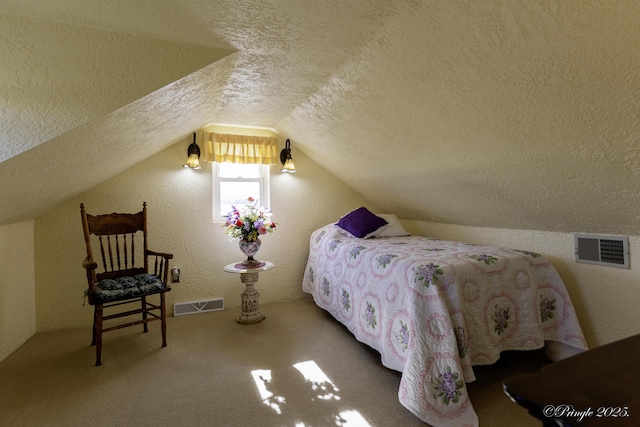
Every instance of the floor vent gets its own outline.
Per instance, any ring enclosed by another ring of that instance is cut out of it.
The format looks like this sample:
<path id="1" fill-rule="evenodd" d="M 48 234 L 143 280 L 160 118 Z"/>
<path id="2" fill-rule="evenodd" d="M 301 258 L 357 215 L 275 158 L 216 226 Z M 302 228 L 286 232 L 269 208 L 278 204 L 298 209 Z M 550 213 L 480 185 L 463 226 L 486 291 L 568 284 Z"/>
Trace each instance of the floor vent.
<path id="1" fill-rule="evenodd" d="M 174 303 L 174 316 L 178 316 L 191 314 L 208 312 L 215 311 L 224 310 L 224 302 L 223 298 L 216 298 L 216 299 L 192 302 Z"/>
<path id="2" fill-rule="evenodd" d="M 595 235 L 575 234 L 574 236 L 576 262 L 608 266 L 619 268 L 629 268 L 628 237 Z"/>

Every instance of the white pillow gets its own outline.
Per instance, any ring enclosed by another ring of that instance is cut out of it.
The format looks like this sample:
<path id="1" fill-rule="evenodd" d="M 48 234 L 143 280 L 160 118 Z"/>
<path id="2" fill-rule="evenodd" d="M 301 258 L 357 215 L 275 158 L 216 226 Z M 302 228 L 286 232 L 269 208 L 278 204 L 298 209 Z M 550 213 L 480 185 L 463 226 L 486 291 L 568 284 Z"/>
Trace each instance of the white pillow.
<path id="1" fill-rule="evenodd" d="M 388 224 L 384 226 L 380 227 L 380 229 L 376 230 L 376 234 L 372 237 L 389 237 L 406 236 L 411 235 L 404 228 L 399 220 L 395 214 L 375 214 L 378 216 L 386 220 Z"/>
<path id="2" fill-rule="evenodd" d="M 337 223 L 334 223 L 338 233 L 344 236 L 355 239 L 367 239 L 375 237 L 377 237 L 379 232 L 380 234 L 382 231 L 387 225 L 383 226 L 372 232 L 360 238 L 355 236 L 348 231 L 338 226 L 337 227 Z"/>

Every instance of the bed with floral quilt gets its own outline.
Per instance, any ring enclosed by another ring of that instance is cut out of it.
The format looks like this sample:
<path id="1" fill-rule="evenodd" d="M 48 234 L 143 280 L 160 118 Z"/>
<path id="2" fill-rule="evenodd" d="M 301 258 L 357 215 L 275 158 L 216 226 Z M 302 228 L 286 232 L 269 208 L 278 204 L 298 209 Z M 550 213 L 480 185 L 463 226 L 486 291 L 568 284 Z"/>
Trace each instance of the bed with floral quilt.
<path id="1" fill-rule="evenodd" d="M 588 349 L 566 288 L 555 269 L 544 256 L 529 251 L 475 245 L 418 236 L 372 237 L 351 235 L 336 224 L 329 224 L 312 233 L 310 240 L 310 252 L 303 279 L 303 290 L 311 294 L 316 304 L 344 324 L 356 338 L 379 352 L 384 366 L 402 373 L 398 395 L 400 403 L 425 422 L 434 426 L 478 426 L 479 420 L 467 395 L 466 384 L 475 380 L 473 366 L 491 364 L 497 361 L 502 351 L 539 349 L 546 345 L 548 355 L 558 360 Z"/>

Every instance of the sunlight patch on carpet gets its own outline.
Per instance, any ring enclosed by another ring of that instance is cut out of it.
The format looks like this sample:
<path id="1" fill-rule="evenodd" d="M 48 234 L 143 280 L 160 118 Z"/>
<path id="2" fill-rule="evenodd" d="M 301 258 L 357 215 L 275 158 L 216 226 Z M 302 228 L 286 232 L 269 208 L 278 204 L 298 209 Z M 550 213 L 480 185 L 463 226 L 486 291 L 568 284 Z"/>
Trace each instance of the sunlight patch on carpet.
<path id="1" fill-rule="evenodd" d="M 278 414 L 282 414 L 281 405 L 285 403 L 285 397 L 274 395 L 267 387 L 272 381 L 271 370 L 254 370 L 252 373 L 253 378 L 263 403 L 273 409 Z"/>
<path id="2" fill-rule="evenodd" d="M 326 404 L 340 401 L 339 389 L 316 363 L 315 361 L 306 361 L 292 365 L 302 376 L 306 384 L 310 385 L 310 394 L 292 396 L 287 400 L 282 392 L 278 391 L 278 378 L 274 378 L 272 370 L 266 369 L 253 370 L 251 373 L 263 404 L 274 410 L 277 414 L 282 415 L 287 403 L 296 406 L 311 402 Z M 359 411 L 354 409 L 344 410 L 334 408 L 333 415 L 329 415 L 338 427 L 371 427 Z M 300 421 L 295 423 L 295 427 L 306 427 L 306 422 Z M 330 406 L 326 410 L 331 411 Z"/>

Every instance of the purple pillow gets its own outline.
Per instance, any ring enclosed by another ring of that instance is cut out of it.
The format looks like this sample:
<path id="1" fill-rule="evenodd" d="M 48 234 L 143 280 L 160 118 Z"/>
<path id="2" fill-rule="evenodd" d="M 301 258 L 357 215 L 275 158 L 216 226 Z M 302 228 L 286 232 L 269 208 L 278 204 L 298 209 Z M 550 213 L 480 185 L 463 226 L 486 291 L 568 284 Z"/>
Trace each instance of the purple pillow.
<path id="1" fill-rule="evenodd" d="M 338 221 L 337 226 L 348 232 L 355 237 L 361 238 L 375 231 L 379 228 L 387 224 L 386 220 L 375 215 L 364 207 L 360 207 L 344 216 Z"/>

